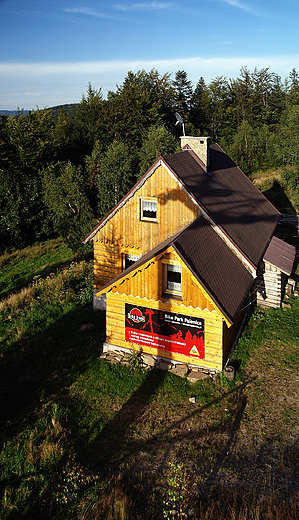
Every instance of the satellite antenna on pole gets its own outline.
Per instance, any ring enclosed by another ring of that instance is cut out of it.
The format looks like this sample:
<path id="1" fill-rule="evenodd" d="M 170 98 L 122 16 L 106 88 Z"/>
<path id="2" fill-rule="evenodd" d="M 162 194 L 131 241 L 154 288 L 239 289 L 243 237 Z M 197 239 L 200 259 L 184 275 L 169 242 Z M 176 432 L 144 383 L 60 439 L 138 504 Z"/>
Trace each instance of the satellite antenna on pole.
<path id="1" fill-rule="evenodd" d="M 183 135 L 185 138 L 185 130 L 183 118 L 181 117 L 179 113 L 176 112 L 175 114 L 176 120 L 177 118 L 176 125 L 180 123 L 181 124 L 182 124 L 183 131 Z"/>

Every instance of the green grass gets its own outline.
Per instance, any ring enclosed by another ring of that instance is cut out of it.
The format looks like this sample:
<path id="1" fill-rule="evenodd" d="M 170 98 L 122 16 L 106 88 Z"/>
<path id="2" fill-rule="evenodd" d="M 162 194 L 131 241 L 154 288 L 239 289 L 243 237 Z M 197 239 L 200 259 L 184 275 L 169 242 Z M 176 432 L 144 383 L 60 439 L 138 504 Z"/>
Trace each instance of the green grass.
<path id="1" fill-rule="evenodd" d="M 18 253 L 18 262 L 8 261 L 7 279 L 10 289 L 0 303 L 0 408 L 0 515 L 3 520 L 50 518 L 56 520 L 94 520 L 99 519 L 146 520 L 171 517 L 170 505 L 185 513 L 194 508 L 198 519 L 227 518 L 252 518 L 245 515 L 246 497 L 250 496 L 254 514 L 258 514 L 261 489 L 245 482 L 246 494 L 240 492 L 243 465 L 248 473 L 256 464 L 252 443 L 271 458 L 271 439 L 281 443 L 279 470 L 284 478 L 284 469 L 295 472 L 297 447 L 289 441 L 293 422 L 297 420 L 298 410 L 294 401 L 278 401 L 275 392 L 282 392 L 279 370 L 297 371 L 299 339 L 299 300 L 291 297 L 291 308 L 284 310 L 256 311 L 251 317 L 233 355 L 233 362 L 237 368 L 236 380 L 230 381 L 223 376 L 198 382 L 194 385 L 170 373 L 157 370 L 148 371 L 134 370 L 129 365 L 111 364 L 99 357 L 105 337 L 105 314 L 92 311 L 92 261 L 72 257 L 59 241 L 50 242 Z M 236 488 L 227 487 L 222 493 L 217 487 L 223 471 L 240 482 Z M 279 431 L 260 427 L 269 415 L 276 418 Z M 267 490 L 267 512 L 276 511 L 275 495 Z M 249 431 L 248 448 L 236 440 L 244 428 Z M 288 510 L 275 517 L 280 520 L 293 511 L 293 504 L 288 500 Z M 24 273 L 24 286 L 17 276 L 17 270 Z M 268 375 L 273 368 L 273 387 L 269 384 Z M 191 395 L 196 397 L 195 405 L 188 402 Z M 176 494 L 175 485 L 180 486 L 180 495 Z"/>
<path id="2" fill-rule="evenodd" d="M 24 249 L 15 251 L 11 253 L 0 256 L 0 299 L 4 298 L 12 292 L 16 292 L 33 281 L 37 277 L 46 278 L 50 273 L 54 273 L 62 267 L 67 265 L 76 258 L 71 250 L 65 245 L 61 239 L 53 239 Z"/>
<path id="3" fill-rule="evenodd" d="M 264 349 L 264 353 L 269 363 L 272 363 L 274 360 L 279 361 L 282 367 L 293 366 L 299 366 L 299 322 L 298 318 L 299 312 L 299 299 L 293 296 L 290 301 L 292 307 L 286 311 L 284 308 L 276 309 L 270 309 L 266 310 L 258 308 L 252 315 L 248 324 L 244 331 L 232 356 L 232 362 L 240 369 L 237 377 L 241 377 L 242 369 L 246 364 L 257 346 L 265 345 Z"/>

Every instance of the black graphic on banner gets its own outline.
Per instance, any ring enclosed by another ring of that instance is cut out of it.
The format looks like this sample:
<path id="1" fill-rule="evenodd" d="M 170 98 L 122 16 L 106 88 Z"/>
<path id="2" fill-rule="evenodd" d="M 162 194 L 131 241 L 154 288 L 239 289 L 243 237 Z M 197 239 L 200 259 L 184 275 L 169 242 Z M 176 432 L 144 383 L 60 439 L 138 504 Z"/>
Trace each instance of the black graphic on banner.
<path id="1" fill-rule="evenodd" d="M 203 360 L 205 355 L 204 346 L 204 319 L 142 307 L 129 304 L 125 304 L 125 335 L 126 341 L 135 343 L 144 346 L 162 350 L 166 352 L 182 354 L 189 357 L 195 357 Z"/>

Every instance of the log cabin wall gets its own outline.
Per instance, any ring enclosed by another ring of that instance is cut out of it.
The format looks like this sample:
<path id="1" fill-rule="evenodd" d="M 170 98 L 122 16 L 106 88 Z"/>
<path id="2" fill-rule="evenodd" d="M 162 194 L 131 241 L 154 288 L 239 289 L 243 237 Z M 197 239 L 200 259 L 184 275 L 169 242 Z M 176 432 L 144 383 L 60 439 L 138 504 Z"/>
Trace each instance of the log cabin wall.
<path id="1" fill-rule="evenodd" d="M 140 345 L 125 341 L 125 304 L 128 304 L 175 313 L 185 316 L 197 317 L 204 320 L 204 332 L 205 354 L 204 359 L 197 359 L 178 354 L 173 355 L 150 347 L 141 347 L 144 352 L 211 369 L 221 370 L 223 365 L 223 351 L 222 347 L 223 335 L 223 317 L 209 296 L 174 252 L 169 250 L 154 258 L 139 269 L 120 281 L 107 293 L 106 322 L 106 342 L 117 347 L 140 351 Z M 180 264 L 182 268 L 182 297 L 178 299 L 163 295 L 163 269 L 166 262 Z"/>
<path id="2" fill-rule="evenodd" d="M 282 273 L 278 268 L 271 264 L 267 262 L 262 262 L 259 267 L 257 273 L 257 277 L 254 283 L 253 291 L 256 295 L 256 304 L 264 308 L 277 308 L 281 307 L 282 297 Z"/>
<path id="3" fill-rule="evenodd" d="M 94 271 L 95 277 L 94 286 L 98 289 L 102 287 L 117 274 L 123 271 L 123 258 L 126 253 L 142 255 L 195 220 L 200 213 L 199 209 L 184 190 L 180 187 L 175 179 L 161 164 L 146 181 L 106 223 L 96 234 L 94 238 Z M 140 217 L 140 209 L 141 201 L 145 198 L 157 200 L 157 221 L 142 221 Z"/>

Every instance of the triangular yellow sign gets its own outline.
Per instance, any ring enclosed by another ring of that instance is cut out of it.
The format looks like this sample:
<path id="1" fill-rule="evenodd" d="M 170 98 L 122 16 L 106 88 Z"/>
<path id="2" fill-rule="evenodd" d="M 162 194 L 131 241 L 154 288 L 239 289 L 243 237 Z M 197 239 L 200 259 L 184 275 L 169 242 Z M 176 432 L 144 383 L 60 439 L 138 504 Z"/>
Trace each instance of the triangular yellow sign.
<path id="1" fill-rule="evenodd" d="M 191 354 L 200 356 L 199 355 L 199 353 L 197 347 L 195 345 L 191 348 L 190 353 Z"/>

